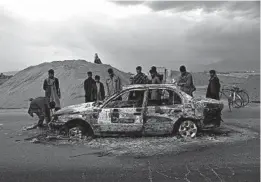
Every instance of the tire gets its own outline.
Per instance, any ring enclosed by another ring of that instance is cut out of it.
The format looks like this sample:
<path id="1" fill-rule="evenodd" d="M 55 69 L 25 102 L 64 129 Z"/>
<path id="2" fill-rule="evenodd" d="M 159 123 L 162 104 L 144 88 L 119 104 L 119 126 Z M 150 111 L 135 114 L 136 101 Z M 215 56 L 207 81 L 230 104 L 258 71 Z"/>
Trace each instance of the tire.
<path id="1" fill-rule="evenodd" d="M 178 127 L 178 132 L 179 136 L 181 136 L 183 138 L 192 138 L 196 137 L 196 136 L 198 132 L 198 128 L 195 122 L 191 120 L 185 120 L 181 121 Z"/>
<path id="2" fill-rule="evenodd" d="M 249 103 L 249 96 L 246 91 L 242 90 L 237 93 L 241 98 L 243 102 L 243 106 L 247 106 Z"/>
<path id="3" fill-rule="evenodd" d="M 84 121 L 80 121 L 80 122 L 76 120 L 77 121 L 73 121 L 66 123 L 63 127 L 61 131 L 62 133 L 63 134 L 73 138 L 78 138 L 82 139 L 84 137 L 89 137 L 93 138 L 94 134 L 93 135 L 93 131 L 89 124 L 85 123 Z"/>

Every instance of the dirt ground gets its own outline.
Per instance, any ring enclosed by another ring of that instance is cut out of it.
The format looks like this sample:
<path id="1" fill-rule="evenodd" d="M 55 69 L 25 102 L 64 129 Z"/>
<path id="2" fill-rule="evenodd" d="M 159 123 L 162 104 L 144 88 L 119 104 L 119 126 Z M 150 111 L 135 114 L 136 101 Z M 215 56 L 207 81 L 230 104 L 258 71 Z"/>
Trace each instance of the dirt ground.
<path id="1" fill-rule="evenodd" d="M 24 126 L 28 126 L 36 122 L 36 118 L 31 118 L 26 114 L 26 110 L 0 110 L 0 140 L 1 146 L 0 155 L 5 157 L 0 157 L 0 181 L 11 182 L 30 182 L 61 181 L 65 182 L 74 181 L 174 181 L 194 181 L 198 182 L 207 181 L 259 181 L 260 175 L 260 106 L 256 104 L 252 104 L 247 107 L 234 110 L 231 113 L 226 106 L 223 113 L 224 124 L 223 122 L 221 128 L 214 131 L 201 133 L 197 138 L 188 140 L 172 137 L 112 138 L 97 138 L 92 140 L 60 139 L 49 137 L 54 135 L 46 135 L 48 132 L 41 130 L 22 131 Z M 38 142 L 32 143 L 35 138 L 39 138 Z"/>
<path id="2" fill-rule="evenodd" d="M 139 157 L 161 155 L 172 153 L 180 153 L 189 150 L 189 148 L 197 146 L 204 146 L 215 145 L 221 143 L 228 143 L 240 141 L 245 141 L 249 139 L 259 137 L 259 130 L 254 131 L 248 129 L 245 118 L 248 114 L 240 117 L 241 110 L 247 110 L 249 115 L 248 122 L 253 125 L 253 122 L 251 118 L 251 112 L 259 108 L 259 105 L 253 104 L 244 108 L 234 110 L 230 113 L 225 105 L 223 113 L 224 122 L 222 124 L 220 128 L 208 131 L 200 132 L 196 138 L 192 139 L 187 139 L 170 136 L 168 137 L 150 137 L 132 138 L 128 137 L 100 138 L 91 139 L 87 138 L 83 139 L 60 136 L 55 133 L 45 129 L 41 130 L 37 129 L 29 131 L 25 131 L 21 128 L 15 132 L 15 135 L 24 138 L 24 142 L 39 144 L 61 146 L 72 145 L 70 146 L 79 145 L 84 146 L 90 149 L 98 150 L 97 156 L 132 156 Z M 25 110 L 7 110 L 7 113 L 0 110 L 0 114 L 4 115 L 11 112 L 14 115 L 22 114 Z M 21 127 L 30 125 L 36 120 L 28 117 L 29 121 L 25 123 Z M 236 124 L 241 120 L 245 123 L 240 126 Z M 257 128 L 260 123 L 255 122 Z M 22 139 L 18 139 L 17 141 L 22 141 Z"/>

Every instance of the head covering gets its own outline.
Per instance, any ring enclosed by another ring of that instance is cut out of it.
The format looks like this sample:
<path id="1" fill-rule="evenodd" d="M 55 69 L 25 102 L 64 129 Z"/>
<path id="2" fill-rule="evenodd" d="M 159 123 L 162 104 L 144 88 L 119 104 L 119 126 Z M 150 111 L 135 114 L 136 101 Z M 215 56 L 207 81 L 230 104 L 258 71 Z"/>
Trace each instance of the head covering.
<path id="1" fill-rule="evenodd" d="M 47 72 L 50 74 L 54 74 L 54 70 L 52 69 L 51 69 Z"/>
<path id="2" fill-rule="evenodd" d="M 113 73 L 113 69 L 111 68 L 109 68 L 108 71 L 108 73 Z"/>
<path id="3" fill-rule="evenodd" d="M 136 70 L 140 70 L 141 72 L 142 68 L 141 66 L 138 66 L 137 65 Z"/>
<path id="4" fill-rule="evenodd" d="M 157 72 L 157 68 L 154 66 L 152 66 L 151 69 L 153 72 Z"/>
<path id="5" fill-rule="evenodd" d="M 186 68 L 183 64 L 181 67 L 180 65 L 180 72 L 186 72 Z"/>
<path id="6" fill-rule="evenodd" d="M 214 70 L 210 70 L 209 73 L 212 74 L 216 74 L 216 71 Z"/>

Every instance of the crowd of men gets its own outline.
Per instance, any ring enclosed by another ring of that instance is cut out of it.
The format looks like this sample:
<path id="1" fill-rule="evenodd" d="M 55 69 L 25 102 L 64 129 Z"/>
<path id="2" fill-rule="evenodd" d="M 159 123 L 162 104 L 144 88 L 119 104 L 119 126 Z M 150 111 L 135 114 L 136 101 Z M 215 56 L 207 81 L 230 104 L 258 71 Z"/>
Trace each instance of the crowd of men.
<path id="1" fill-rule="evenodd" d="M 31 102 L 28 110 L 28 114 L 33 117 L 33 113 L 37 115 L 39 119 L 38 124 L 32 128 L 42 127 L 44 118 L 48 124 L 51 119 L 50 114 L 53 108 L 56 112 L 61 108 L 60 104 L 61 94 L 60 90 L 59 81 L 54 75 L 54 70 L 50 69 L 48 72 L 48 78 L 45 79 L 43 83 L 43 89 L 45 92 L 45 97 L 39 97 L 34 99 L 30 99 Z M 113 69 L 109 67 L 108 72 L 108 77 L 105 81 L 105 85 L 101 82 L 99 74 L 94 77 L 91 71 L 87 72 L 88 78 L 84 82 L 85 102 L 94 102 L 103 101 L 107 95 L 108 97 L 122 90 L 122 82 L 120 77 L 114 73 Z M 163 75 L 159 74 L 156 67 L 152 66 L 149 72 L 150 74 L 150 78 L 142 72 L 142 67 L 138 66 L 136 69 L 136 75 L 130 79 L 130 84 L 163 84 Z M 175 84 L 180 87 L 180 89 L 189 95 L 193 97 L 193 93 L 196 89 L 196 88 L 193 82 L 192 74 L 187 71 L 185 66 L 180 66 L 180 76 Z M 216 74 L 215 70 L 211 70 L 209 83 L 207 90 L 206 97 L 219 100 L 220 85 L 219 80 Z M 159 94 L 155 92 L 154 94 L 152 91 L 151 96 L 154 100 L 158 100 Z M 96 53 L 95 56 L 95 64 L 102 64 L 100 59 Z M 105 97 L 105 92 L 107 94 Z"/>
<path id="2" fill-rule="evenodd" d="M 105 99 L 105 87 L 106 85 L 107 92 L 107 96 L 110 96 L 121 90 L 122 86 L 121 80 L 119 76 L 115 75 L 115 73 L 111 67 L 108 71 L 109 76 L 106 81 L 105 86 L 100 81 L 100 78 L 97 74 L 93 80 L 92 76 L 92 72 L 88 72 L 88 78 L 84 81 L 85 98 L 85 102 L 101 101 Z M 130 84 L 163 84 L 163 75 L 159 74 L 155 66 L 151 67 L 150 74 L 151 78 L 148 78 L 148 76 L 142 72 L 142 67 L 138 66 L 136 69 L 136 75 L 130 78 Z M 180 89 L 189 95 L 193 97 L 193 93 L 196 89 L 196 88 L 193 82 L 192 74 L 187 71 L 185 66 L 180 66 L 180 76 L 176 84 L 180 87 Z M 207 90 L 206 97 L 219 100 L 220 83 L 215 71 L 216 70 L 210 70 L 210 77 L 209 84 Z"/>

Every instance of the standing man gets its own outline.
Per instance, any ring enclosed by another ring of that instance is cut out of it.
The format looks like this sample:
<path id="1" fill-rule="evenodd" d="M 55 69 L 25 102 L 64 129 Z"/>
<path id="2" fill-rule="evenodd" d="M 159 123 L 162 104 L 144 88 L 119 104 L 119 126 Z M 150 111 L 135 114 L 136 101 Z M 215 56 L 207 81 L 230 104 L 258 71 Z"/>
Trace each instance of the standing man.
<path id="1" fill-rule="evenodd" d="M 103 83 L 100 82 L 100 76 L 96 75 L 95 77 L 96 85 L 96 89 L 97 87 L 96 92 L 96 101 L 103 101 L 105 98 L 105 91 Z"/>
<path id="2" fill-rule="evenodd" d="M 181 75 L 178 80 L 177 85 L 181 87 L 179 88 L 186 93 L 191 96 L 193 96 L 193 93 L 196 89 L 193 83 L 193 79 L 191 74 L 190 73 L 186 71 L 186 67 L 185 66 L 181 66 L 180 69 Z"/>
<path id="3" fill-rule="evenodd" d="M 112 68 L 109 68 L 108 71 L 109 77 L 106 81 L 107 91 L 107 95 L 110 96 L 117 92 L 121 91 L 122 87 L 121 79 L 117 76 L 114 73 L 114 72 Z"/>
<path id="4" fill-rule="evenodd" d="M 99 58 L 97 53 L 95 53 L 95 56 L 94 63 L 98 64 L 102 64 L 101 60 L 99 59 L 101 58 Z"/>
<path id="5" fill-rule="evenodd" d="M 61 108 L 60 103 L 61 94 L 60 91 L 59 82 L 58 78 L 54 77 L 54 70 L 52 69 L 51 68 L 48 72 L 48 78 L 44 80 L 43 88 L 45 91 L 45 96 L 49 99 L 49 103 L 55 103 L 55 111 L 59 110 Z"/>
<path id="6" fill-rule="evenodd" d="M 151 69 L 152 73 L 153 71 L 159 79 L 161 84 L 162 82 L 163 84 L 163 75 L 162 75 L 157 72 L 157 68 L 154 66 L 152 66 Z"/>
<path id="7" fill-rule="evenodd" d="M 214 70 L 210 70 L 209 73 L 210 73 L 210 77 L 209 84 L 207 90 L 206 97 L 209 98 L 215 99 L 217 100 L 221 99 L 219 97 L 220 88 L 220 84 L 219 79 L 216 74 L 216 71 Z"/>
<path id="8" fill-rule="evenodd" d="M 95 101 L 96 97 L 96 83 L 94 79 L 92 77 L 92 72 L 87 72 L 88 77 L 84 82 L 85 98 L 85 102 L 88 103 L 86 102 L 91 102 Z"/>
<path id="9" fill-rule="evenodd" d="M 148 79 L 146 75 L 143 73 L 142 72 L 142 67 L 140 66 L 139 65 L 136 69 L 137 74 L 134 76 L 133 80 L 133 84 L 146 84 L 148 83 Z"/>
<path id="10" fill-rule="evenodd" d="M 31 103 L 30 102 L 30 106 L 28 110 L 28 113 L 32 118 L 34 113 L 35 114 L 38 116 L 39 120 L 37 124 L 30 129 L 34 129 L 38 127 L 43 127 L 43 123 L 45 119 L 47 124 L 49 123 L 51 119 L 50 115 L 49 100 L 48 98 L 44 97 L 39 97 L 34 99 L 33 98 L 29 99 Z"/>
<path id="11" fill-rule="evenodd" d="M 151 83 L 154 84 L 161 84 L 161 82 L 157 75 L 157 71 L 156 73 L 155 70 L 150 70 L 151 78 L 152 78 Z M 158 100 L 156 101 L 160 100 L 160 94 L 159 90 L 154 89 L 154 90 L 151 91 L 151 100 Z"/>
<path id="12" fill-rule="evenodd" d="M 134 84 L 133 80 L 134 78 L 135 77 L 131 76 L 129 82 L 130 80 L 130 84 Z"/>

